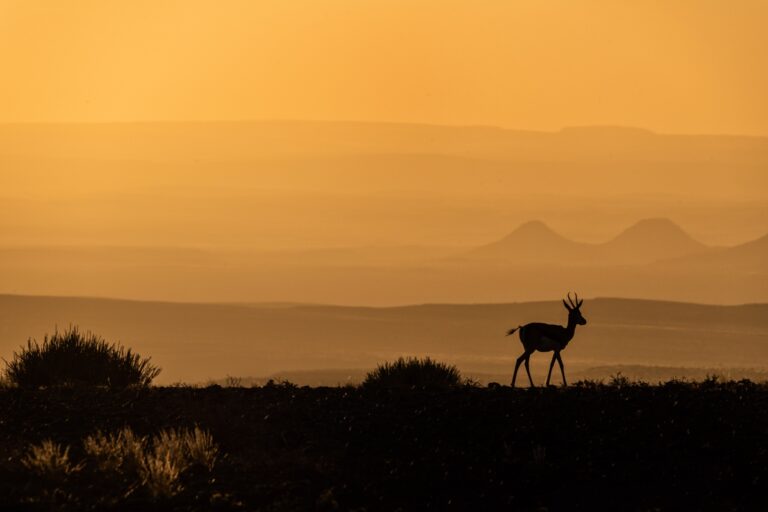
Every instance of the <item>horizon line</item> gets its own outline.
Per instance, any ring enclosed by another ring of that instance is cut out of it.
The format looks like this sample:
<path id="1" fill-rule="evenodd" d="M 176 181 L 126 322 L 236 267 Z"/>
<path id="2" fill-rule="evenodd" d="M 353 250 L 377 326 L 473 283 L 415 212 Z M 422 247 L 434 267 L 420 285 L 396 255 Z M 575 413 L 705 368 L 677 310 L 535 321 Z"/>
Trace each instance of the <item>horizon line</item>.
<path id="1" fill-rule="evenodd" d="M 244 118 L 242 119 L 177 119 L 111 120 L 66 120 L 0 121 L 0 126 L 48 126 L 81 125 L 97 126 L 102 125 L 156 125 L 189 124 L 294 124 L 302 123 L 309 124 L 389 125 L 394 126 L 409 126 L 456 129 L 476 129 L 556 135 L 575 129 L 598 129 L 619 130 L 647 135 L 664 136 L 715 137 L 768 138 L 768 134 L 721 132 L 667 132 L 636 125 L 615 123 L 592 123 L 564 125 L 558 129 L 549 130 L 528 128 L 523 128 L 481 123 L 443 123 L 419 121 L 371 120 L 340 119 L 336 120 L 322 119 L 280 118 Z"/>
<path id="2" fill-rule="evenodd" d="M 441 302 L 405 303 L 390 305 L 351 304 L 311 302 L 291 301 L 197 301 L 130 298 L 126 297 L 91 295 L 61 295 L 12 293 L 0 291 L 0 298 L 16 298 L 70 300 L 95 300 L 111 302 L 119 302 L 161 304 L 193 306 L 236 307 L 246 308 L 261 307 L 297 307 L 345 308 L 368 309 L 396 309 L 443 306 L 450 307 L 461 306 L 472 307 L 495 306 L 502 306 L 543 303 L 560 303 L 560 299 L 519 300 L 504 302 Z M 668 299 L 659 299 L 636 297 L 602 296 L 582 297 L 590 301 L 632 301 L 687 305 L 704 307 L 735 308 L 757 306 L 768 306 L 768 302 L 748 302 L 732 304 L 697 302 Z"/>

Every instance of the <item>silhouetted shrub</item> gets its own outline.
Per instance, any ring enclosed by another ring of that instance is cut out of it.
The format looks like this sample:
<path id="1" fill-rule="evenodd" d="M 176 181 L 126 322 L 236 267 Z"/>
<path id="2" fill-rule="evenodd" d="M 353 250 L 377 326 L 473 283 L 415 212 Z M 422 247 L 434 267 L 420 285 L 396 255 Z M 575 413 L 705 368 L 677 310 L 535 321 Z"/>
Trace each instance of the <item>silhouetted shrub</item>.
<path id="1" fill-rule="evenodd" d="M 71 327 L 62 334 L 55 332 L 49 339 L 47 335 L 41 345 L 36 340 L 28 340 L 26 348 L 22 348 L 21 352 L 15 353 L 12 362 L 6 362 L 6 378 L 11 385 L 27 387 L 75 386 L 79 385 L 124 388 L 130 386 L 148 386 L 160 372 L 159 368 L 151 364 L 149 358 L 145 358 L 118 344 L 110 344 L 98 336 L 89 332 L 82 334 L 77 327 Z"/>
<path id="2" fill-rule="evenodd" d="M 620 372 L 618 372 L 610 377 L 609 386 L 620 388 L 630 386 L 631 384 L 630 380 Z"/>
<path id="3" fill-rule="evenodd" d="M 264 384 L 263 388 L 274 390 L 293 390 L 298 389 L 298 385 L 294 383 L 287 380 L 281 380 L 276 382 L 274 379 L 270 379 Z"/>
<path id="4" fill-rule="evenodd" d="M 227 376 L 225 380 L 225 387 L 237 387 L 235 388 L 243 387 L 243 380 L 241 377 L 237 377 L 228 375 Z"/>
<path id="5" fill-rule="evenodd" d="M 461 386 L 464 382 L 459 371 L 455 366 L 433 361 L 429 357 L 422 359 L 402 357 L 392 363 L 385 363 L 380 365 L 374 370 L 368 373 L 363 383 L 363 387 L 370 388 L 424 389 L 443 389 Z"/>

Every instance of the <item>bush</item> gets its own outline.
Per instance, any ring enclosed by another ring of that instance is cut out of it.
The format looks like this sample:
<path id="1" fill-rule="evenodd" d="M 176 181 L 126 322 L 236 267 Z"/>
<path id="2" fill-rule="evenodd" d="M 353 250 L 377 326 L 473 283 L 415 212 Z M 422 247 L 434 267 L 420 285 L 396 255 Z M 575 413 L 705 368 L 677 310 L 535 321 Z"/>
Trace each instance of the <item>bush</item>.
<path id="1" fill-rule="evenodd" d="M 630 386 L 631 384 L 630 380 L 620 372 L 610 377 L 609 385 L 614 387 L 621 388 Z"/>
<path id="2" fill-rule="evenodd" d="M 47 335 L 41 345 L 36 340 L 28 340 L 27 347 L 14 354 L 11 362 L 6 362 L 6 378 L 10 385 L 25 387 L 78 386 L 105 386 L 113 388 L 123 388 L 131 386 L 148 386 L 160 372 L 159 368 L 151 364 L 149 358 L 144 359 L 134 352 L 118 344 L 110 344 L 98 336 L 89 332 L 82 334 L 77 327 L 71 327 L 62 334 L 55 332 L 49 339 Z"/>
<path id="3" fill-rule="evenodd" d="M 83 444 L 88 457 L 82 465 L 91 467 L 104 478 L 103 489 L 110 490 L 109 484 L 118 483 L 122 488 L 117 492 L 105 492 L 107 496 L 127 496 L 135 492 L 147 494 L 153 498 L 171 498 L 184 490 L 183 478 L 198 470 L 209 475 L 213 470 L 218 454 L 218 448 L 209 432 L 202 430 L 197 426 L 192 429 L 176 429 L 162 430 L 150 440 L 145 437 L 136 436 L 130 428 L 125 428 L 115 434 L 107 435 L 100 432 L 85 439 Z"/>
<path id="4" fill-rule="evenodd" d="M 187 498 L 194 497 L 210 481 L 219 452 L 211 434 L 196 426 L 192 429 L 165 429 L 150 438 L 136 435 L 128 426 L 113 434 L 96 433 L 83 439 L 84 458 L 76 465 L 72 463 L 69 454 L 70 449 L 47 440 L 40 444 L 31 446 L 21 462 L 32 484 L 27 490 L 29 503 L 49 504 L 62 508 L 65 504 L 77 509 L 87 506 L 98 509 L 108 508 L 122 505 L 161 501 L 178 497 L 186 492 Z"/>
<path id="5" fill-rule="evenodd" d="M 363 387 L 374 388 L 421 389 L 442 389 L 458 387 L 465 384 L 458 369 L 454 366 L 434 361 L 427 357 L 423 359 L 401 357 L 393 363 L 385 363 L 379 366 L 373 371 L 368 373 L 363 383 Z"/>
<path id="6" fill-rule="evenodd" d="M 72 463 L 69 454 L 69 447 L 64 447 L 50 440 L 46 440 L 36 445 L 31 445 L 27 453 L 22 457 L 20 462 L 25 469 L 29 476 L 28 490 L 35 496 L 31 501 L 46 505 L 52 510 L 56 509 L 59 505 L 73 501 L 73 496 L 67 490 L 72 480 L 82 468 L 81 464 L 76 465 Z"/>
<path id="7" fill-rule="evenodd" d="M 38 445 L 32 445 L 29 451 L 21 460 L 22 465 L 38 477 L 55 478 L 64 477 L 79 470 L 79 466 L 73 466 L 70 461 L 69 456 L 69 447 L 64 447 L 50 440 L 46 440 Z"/>

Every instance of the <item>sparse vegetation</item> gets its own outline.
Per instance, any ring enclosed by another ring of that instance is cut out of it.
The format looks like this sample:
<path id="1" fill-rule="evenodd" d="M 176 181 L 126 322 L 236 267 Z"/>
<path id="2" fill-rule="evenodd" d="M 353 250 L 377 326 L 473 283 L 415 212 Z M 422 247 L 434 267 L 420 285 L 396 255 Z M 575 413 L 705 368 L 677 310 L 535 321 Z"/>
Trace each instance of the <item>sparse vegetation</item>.
<path id="1" fill-rule="evenodd" d="M 21 463 L 29 478 L 28 494 L 23 501 L 47 506 L 54 508 L 63 503 L 69 503 L 73 502 L 73 495 L 68 491 L 74 475 L 82 469 L 82 465 L 73 464 L 69 455 L 69 447 L 65 447 L 48 439 L 38 444 L 33 444 L 21 459 Z"/>
<path id="2" fill-rule="evenodd" d="M 32 445 L 20 461 L 33 481 L 31 492 L 26 498 L 26 502 L 63 506 L 83 506 L 112 507 L 133 503 L 172 499 L 185 491 L 185 482 L 193 474 L 211 475 L 218 455 L 218 447 L 209 433 L 199 428 L 162 430 L 150 439 L 135 434 L 131 429 L 126 427 L 113 434 L 96 433 L 83 439 L 83 459 L 75 465 L 70 458 L 70 449 L 48 440 Z"/>
<path id="3" fill-rule="evenodd" d="M 123 388 L 131 386 L 148 386 L 161 370 L 152 364 L 149 358 L 144 358 L 119 344 L 109 343 L 100 337 L 90 332 L 81 333 L 77 327 L 71 327 L 62 333 L 56 331 L 49 339 L 47 335 L 42 343 L 30 339 L 22 350 L 14 354 L 12 360 L 6 363 L 5 379 L 12 385 L 24 387 L 81 386 L 104 386 L 112 388 Z"/>
<path id="4" fill-rule="evenodd" d="M 32 445 L 29 451 L 21 460 L 22 465 L 35 475 L 39 477 L 56 480 L 61 479 L 77 471 L 79 467 L 72 464 L 69 458 L 69 447 L 63 447 L 49 439 L 41 442 L 40 444 Z"/>
<path id="5" fill-rule="evenodd" d="M 619 388 L 624 387 L 630 385 L 630 380 L 620 372 L 615 373 L 617 374 L 611 376 L 609 383 L 609 385 L 615 387 Z"/>
<path id="6" fill-rule="evenodd" d="M 303 387 L 276 385 L 248 388 L 202 387 L 157 387 L 117 390 L 84 387 L 39 389 L 7 388 L 0 391 L 0 510 L 359 510 L 626 510 L 767 510 L 768 452 L 759 442 L 768 432 L 768 384 L 717 379 L 696 382 L 675 380 L 658 386 L 616 379 L 607 382 L 581 381 L 570 387 L 515 389 L 501 385 L 452 387 L 438 392 L 396 388 L 378 394 L 359 387 Z"/>
<path id="7" fill-rule="evenodd" d="M 98 432 L 85 438 L 83 442 L 85 452 L 100 471 L 111 473 L 120 473 L 125 474 L 138 473 L 143 462 L 146 443 L 146 438 L 137 436 L 130 428 L 124 428 L 115 433 L 107 435 Z"/>
<path id="8" fill-rule="evenodd" d="M 427 357 L 423 359 L 402 357 L 391 363 L 384 363 L 368 374 L 362 384 L 364 388 L 420 389 L 447 389 L 462 386 L 464 382 L 459 371 L 455 366 L 435 361 Z"/>
<path id="9" fill-rule="evenodd" d="M 287 380 L 281 380 L 277 381 L 270 379 L 262 386 L 266 389 L 273 390 L 291 390 L 299 388 L 295 383 Z"/>
<path id="10" fill-rule="evenodd" d="M 228 375 L 225 380 L 225 386 L 223 387 L 242 387 L 243 385 L 243 379 L 240 377 L 232 376 Z"/>

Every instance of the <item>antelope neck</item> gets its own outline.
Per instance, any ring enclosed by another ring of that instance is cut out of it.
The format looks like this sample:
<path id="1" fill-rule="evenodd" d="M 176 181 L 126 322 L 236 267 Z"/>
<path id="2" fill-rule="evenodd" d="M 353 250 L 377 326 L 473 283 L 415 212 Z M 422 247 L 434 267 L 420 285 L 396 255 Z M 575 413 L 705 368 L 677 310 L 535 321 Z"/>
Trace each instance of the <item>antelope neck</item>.
<path id="1" fill-rule="evenodd" d="M 567 340 L 565 341 L 570 341 L 573 337 L 575 333 L 576 326 L 577 324 L 575 320 L 572 320 L 570 316 L 569 317 L 568 322 L 566 328 L 567 336 Z"/>

